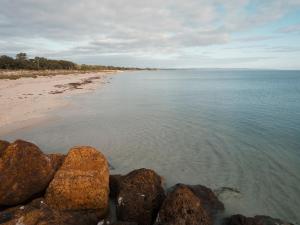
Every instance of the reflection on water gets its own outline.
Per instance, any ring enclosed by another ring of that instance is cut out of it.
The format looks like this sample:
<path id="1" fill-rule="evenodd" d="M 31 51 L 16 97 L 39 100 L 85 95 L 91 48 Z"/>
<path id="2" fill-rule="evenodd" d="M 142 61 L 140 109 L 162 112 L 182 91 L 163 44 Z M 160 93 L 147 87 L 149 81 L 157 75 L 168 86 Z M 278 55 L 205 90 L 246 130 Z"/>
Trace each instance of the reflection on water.
<path id="1" fill-rule="evenodd" d="M 154 169 L 165 178 L 167 187 L 178 182 L 193 184 L 203 184 L 218 190 L 222 187 L 229 187 L 240 192 L 224 192 L 222 198 L 227 209 L 226 214 L 241 213 L 250 216 L 256 214 L 266 214 L 299 223 L 300 195 L 300 73 L 296 71 L 278 71 L 167 70 L 163 71 L 152 71 L 130 72 L 114 76 L 112 82 L 93 93 L 72 97 L 73 107 L 57 111 L 53 115 L 55 119 L 50 123 L 41 124 L 29 130 L 21 130 L 1 138 L 13 139 L 22 138 L 34 141 L 45 151 L 55 151 L 66 152 L 72 145 L 91 145 L 99 148 L 105 153 L 114 168 L 113 173 L 125 173 L 135 168 L 145 167 Z"/>

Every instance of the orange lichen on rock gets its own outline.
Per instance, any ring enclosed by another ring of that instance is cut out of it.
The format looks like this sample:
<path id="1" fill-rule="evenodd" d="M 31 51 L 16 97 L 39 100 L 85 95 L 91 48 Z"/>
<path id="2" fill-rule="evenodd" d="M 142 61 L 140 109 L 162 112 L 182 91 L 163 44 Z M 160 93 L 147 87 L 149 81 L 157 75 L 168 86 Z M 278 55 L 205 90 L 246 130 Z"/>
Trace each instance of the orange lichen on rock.
<path id="1" fill-rule="evenodd" d="M 2 152 L 0 162 L 0 205 L 15 205 L 26 201 L 34 195 L 44 191 L 53 177 L 55 171 L 49 158 L 34 144 L 22 140 L 18 140 L 11 144 Z"/>
<path id="2" fill-rule="evenodd" d="M 104 155 L 94 148 L 87 146 L 82 146 L 70 149 L 62 165 L 56 173 L 54 178 L 51 182 L 46 192 L 46 201 L 50 207 L 62 210 L 97 210 L 100 214 L 105 215 L 108 209 L 109 189 L 109 174 L 108 163 Z"/>

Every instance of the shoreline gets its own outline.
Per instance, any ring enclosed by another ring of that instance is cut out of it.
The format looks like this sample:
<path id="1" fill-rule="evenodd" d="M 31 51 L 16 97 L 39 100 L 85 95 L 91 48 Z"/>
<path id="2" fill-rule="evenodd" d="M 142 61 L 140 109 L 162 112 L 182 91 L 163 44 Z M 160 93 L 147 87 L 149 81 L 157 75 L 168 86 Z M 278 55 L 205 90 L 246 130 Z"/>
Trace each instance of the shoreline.
<path id="1" fill-rule="evenodd" d="M 0 79 L 0 135 L 6 134 L 18 129 L 22 129 L 38 122 L 45 121 L 49 113 L 59 108 L 70 106 L 70 102 L 64 97 L 90 92 L 96 90 L 99 86 L 109 82 L 108 80 L 110 75 L 117 73 L 122 71 L 105 72 L 101 72 L 96 72 L 72 74 L 64 75 L 64 74 L 52 76 L 39 76 L 35 78 L 29 77 L 24 77 L 17 79 Z"/>
<path id="2" fill-rule="evenodd" d="M 0 80 L 15 80 L 23 78 L 33 78 L 48 77 L 52 77 L 60 75 L 70 76 L 74 75 L 85 74 L 106 73 L 112 73 L 121 72 L 124 70 L 78 70 L 74 69 L 70 70 L 30 70 L 23 69 L 17 70 L 10 70 L 0 69 Z"/>

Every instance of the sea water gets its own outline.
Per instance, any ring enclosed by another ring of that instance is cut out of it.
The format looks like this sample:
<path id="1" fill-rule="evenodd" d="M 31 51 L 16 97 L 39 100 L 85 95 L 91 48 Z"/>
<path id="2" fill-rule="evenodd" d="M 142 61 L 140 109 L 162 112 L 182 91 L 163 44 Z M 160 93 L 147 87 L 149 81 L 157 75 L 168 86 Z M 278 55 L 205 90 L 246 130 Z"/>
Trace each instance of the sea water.
<path id="1" fill-rule="evenodd" d="M 202 184 L 214 189 L 225 204 L 227 215 L 239 213 L 249 216 L 264 214 L 283 219 L 299 224 L 300 216 L 300 71 L 245 70 L 190 70 L 165 70 L 126 72 L 113 75 L 110 81 L 93 92 L 70 97 L 71 107 L 58 110 L 51 114 L 51 122 L 39 124 L 33 127 L 16 131 L 0 138 L 11 140 L 22 138 L 32 141 L 40 146 L 45 152 L 67 152 L 69 148 L 75 145 L 89 145 L 99 148 L 108 158 L 112 167 L 111 173 L 126 173 L 137 168 L 151 168 L 164 177 L 166 188 L 179 182 L 190 184 Z"/>

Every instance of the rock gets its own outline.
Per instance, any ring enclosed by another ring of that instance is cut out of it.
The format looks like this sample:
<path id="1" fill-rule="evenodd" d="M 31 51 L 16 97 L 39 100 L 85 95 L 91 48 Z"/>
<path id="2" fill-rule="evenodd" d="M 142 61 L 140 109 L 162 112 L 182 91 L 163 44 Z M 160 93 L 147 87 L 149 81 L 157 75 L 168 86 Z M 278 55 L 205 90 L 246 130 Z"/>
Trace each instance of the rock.
<path id="1" fill-rule="evenodd" d="M 121 175 L 110 175 L 109 179 L 110 195 L 111 198 L 116 198 L 117 194 L 118 195 L 120 188 L 120 183 L 122 179 L 123 176 Z"/>
<path id="2" fill-rule="evenodd" d="M 85 225 L 92 224 L 96 225 L 98 220 L 99 220 L 98 216 L 96 212 L 80 211 L 60 211 L 52 209 L 45 203 L 44 199 L 40 198 L 36 199 L 27 205 L 21 206 L 16 207 L 8 209 L 0 213 L 0 224 L 7 225 L 66 225 L 64 224 L 73 225 Z"/>
<path id="3" fill-rule="evenodd" d="M 133 222 L 126 222 L 122 221 L 118 221 L 111 224 L 114 225 L 139 225 L 137 223 Z"/>
<path id="4" fill-rule="evenodd" d="M 187 185 L 187 186 L 201 201 L 203 207 L 207 212 L 208 215 L 212 218 L 213 218 L 220 212 L 224 211 L 224 204 L 221 202 L 219 200 L 212 190 L 204 186 L 200 185 Z"/>
<path id="5" fill-rule="evenodd" d="M 52 154 L 48 154 L 49 159 L 50 158 L 52 165 L 56 172 L 59 168 L 60 168 L 63 163 L 66 156 L 66 155 L 58 153 L 54 153 Z"/>
<path id="6" fill-rule="evenodd" d="M 9 145 L 3 153 L 0 162 L 0 205 L 15 205 L 23 202 L 29 199 L 34 195 L 43 192 L 46 188 L 53 177 L 54 173 L 50 159 L 45 155 L 41 151 L 36 145 L 22 140 L 18 140 Z"/>
<path id="7" fill-rule="evenodd" d="M 103 218 L 105 219 L 101 219 L 97 224 L 98 225 L 111 225 L 112 223 L 112 222 L 111 218 Z"/>
<path id="8" fill-rule="evenodd" d="M 292 225 L 294 224 L 285 221 L 279 220 L 281 219 L 276 219 L 271 217 L 262 215 L 257 215 L 259 216 L 255 216 L 254 219 L 255 220 L 257 224 L 270 225 Z"/>
<path id="9" fill-rule="evenodd" d="M 161 182 L 161 177 L 152 170 L 146 169 L 139 169 L 131 172 L 122 178 L 120 184 L 120 188 L 119 192 L 117 196 L 117 217 L 119 221 L 135 222 L 140 225 L 147 225 L 152 224 L 161 205 L 165 197 L 164 191 Z"/>
<path id="10" fill-rule="evenodd" d="M 230 217 L 225 219 L 223 224 L 226 225 L 292 225 L 291 223 L 285 222 L 279 219 L 275 219 L 271 217 L 267 216 L 262 216 L 246 217 L 242 215 L 234 215 Z"/>
<path id="11" fill-rule="evenodd" d="M 4 152 L 4 150 L 8 147 L 10 143 L 6 141 L 2 140 L 0 140 L 0 158 Z"/>
<path id="12" fill-rule="evenodd" d="M 109 170 L 107 161 L 103 154 L 98 151 L 94 148 L 87 146 L 83 146 L 81 147 L 75 147 L 70 150 L 65 159 L 62 165 L 56 173 L 46 192 L 46 202 L 53 208 L 64 210 L 97 210 L 104 216 L 107 212 L 108 208 L 109 190 Z"/>
<path id="13" fill-rule="evenodd" d="M 201 201 L 187 186 L 183 185 L 177 185 L 173 191 L 168 194 L 160 209 L 156 219 L 155 225 L 212 225 L 212 221 L 207 214 Z"/>

